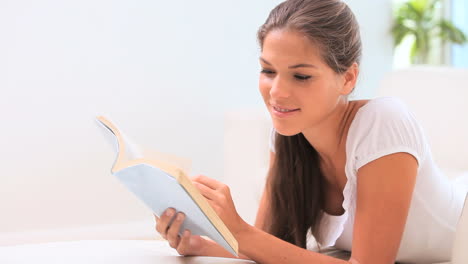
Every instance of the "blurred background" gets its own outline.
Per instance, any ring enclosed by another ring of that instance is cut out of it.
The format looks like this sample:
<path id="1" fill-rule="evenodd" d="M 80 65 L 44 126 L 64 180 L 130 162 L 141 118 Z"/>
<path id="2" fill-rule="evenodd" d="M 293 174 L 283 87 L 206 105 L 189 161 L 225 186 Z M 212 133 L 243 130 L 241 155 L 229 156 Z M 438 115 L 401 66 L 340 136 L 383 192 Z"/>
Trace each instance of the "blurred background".
<path id="1" fill-rule="evenodd" d="M 257 87 L 260 51 L 256 38 L 256 30 L 265 20 L 270 10 L 282 1 L 275 0 L 127 1 L 93 0 L 73 1 L 44 0 L 0 0 L 0 245 L 71 239 L 106 238 L 134 238 L 149 239 L 155 235 L 151 213 L 109 173 L 116 155 L 96 125 L 95 116 L 104 115 L 111 119 L 137 143 L 151 149 L 192 159 L 192 175 L 203 174 L 230 184 L 240 215 L 253 224 L 255 209 L 246 205 L 258 201 L 268 161 L 269 120 Z M 376 97 L 383 78 L 391 72 L 421 64 L 447 68 L 468 67 L 468 49 L 464 42 L 463 32 L 468 33 L 468 4 L 464 0 L 438 1 L 429 8 L 421 4 L 422 0 L 404 1 L 379 0 L 371 1 L 347 0 L 360 24 L 364 50 L 360 77 L 353 99 Z M 411 28 L 419 24 L 418 15 L 423 19 L 440 19 L 430 22 L 440 26 L 442 20 L 449 23 L 429 37 L 431 49 L 427 51 L 420 33 L 428 30 Z M 411 12 L 409 1 L 416 7 Z"/>

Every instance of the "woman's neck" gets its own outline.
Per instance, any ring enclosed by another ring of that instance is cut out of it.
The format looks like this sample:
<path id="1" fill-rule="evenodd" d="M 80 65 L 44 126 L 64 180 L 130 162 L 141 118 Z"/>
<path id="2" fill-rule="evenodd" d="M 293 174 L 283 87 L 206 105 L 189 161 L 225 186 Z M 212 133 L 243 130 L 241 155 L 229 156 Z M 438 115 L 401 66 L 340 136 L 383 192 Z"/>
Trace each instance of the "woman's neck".
<path id="1" fill-rule="evenodd" d="M 346 99 L 342 99 L 332 113 L 325 119 L 316 126 L 309 128 L 302 132 L 308 141 L 316 150 L 318 152 L 321 159 L 324 163 L 333 163 L 337 156 L 343 154 L 341 150 L 342 150 L 346 142 L 347 133 L 356 113 L 360 106 L 359 101 L 349 101 Z"/>

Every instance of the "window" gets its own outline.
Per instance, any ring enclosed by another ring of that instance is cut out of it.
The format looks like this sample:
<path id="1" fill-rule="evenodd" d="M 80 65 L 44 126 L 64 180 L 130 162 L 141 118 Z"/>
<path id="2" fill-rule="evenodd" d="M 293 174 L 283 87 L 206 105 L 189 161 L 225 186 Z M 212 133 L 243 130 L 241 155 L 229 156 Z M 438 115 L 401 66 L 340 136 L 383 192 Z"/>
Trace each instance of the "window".
<path id="1" fill-rule="evenodd" d="M 451 10 L 452 18 L 454 24 L 459 28 L 466 34 L 468 34 L 468 2 L 465 0 L 452 0 L 452 6 Z M 453 66 L 460 67 L 468 67 L 468 43 L 462 46 L 458 45 L 453 45 L 451 50 L 452 52 L 452 62 Z"/>

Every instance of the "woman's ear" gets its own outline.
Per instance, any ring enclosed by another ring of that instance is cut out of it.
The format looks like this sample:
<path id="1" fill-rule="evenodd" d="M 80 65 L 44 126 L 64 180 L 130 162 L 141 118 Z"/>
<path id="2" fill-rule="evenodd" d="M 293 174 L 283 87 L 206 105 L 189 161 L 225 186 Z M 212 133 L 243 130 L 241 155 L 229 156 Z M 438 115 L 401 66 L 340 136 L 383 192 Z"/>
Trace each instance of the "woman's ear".
<path id="1" fill-rule="evenodd" d="M 344 74 L 343 72 L 343 82 L 342 89 L 340 93 L 343 95 L 348 95 L 353 91 L 356 84 L 359 73 L 359 66 L 355 61 L 349 68 Z"/>

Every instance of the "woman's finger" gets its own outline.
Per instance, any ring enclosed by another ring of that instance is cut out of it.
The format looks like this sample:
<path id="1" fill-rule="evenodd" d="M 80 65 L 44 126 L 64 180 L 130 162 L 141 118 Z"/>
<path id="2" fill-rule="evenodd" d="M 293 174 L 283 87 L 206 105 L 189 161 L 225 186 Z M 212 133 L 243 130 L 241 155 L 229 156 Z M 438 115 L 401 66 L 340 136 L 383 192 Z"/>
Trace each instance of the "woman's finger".
<path id="1" fill-rule="evenodd" d="M 156 229 L 157 231 L 157 227 L 159 220 L 160 222 L 160 218 L 155 215 L 154 216 L 156 224 Z"/>
<path id="2" fill-rule="evenodd" d="M 212 189 L 205 185 L 197 182 L 194 182 L 194 184 L 203 196 L 209 200 L 216 200 L 219 198 L 219 194 L 216 190 Z"/>
<path id="3" fill-rule="evenodd" d="M 159 218 L 155 215 L 154 214 L 156 224 L 155 225 L 155 229 L 158 233 L 159 231 L 158 230 L 158 226 Z"/>
<path id="4" fill-rule="evenodd" d="M 199 175 L 192 178 L 193 181 L 198 182 L 205 185 L 210 188 L 216 190 L 220 188 L 224 184 L 216 180 L 203 175 Z"/>
<path id="5" fill-rule="evenodd" d="M 181 255 L 187 255 L 188 251 L 189 253 L 190 245 L 190 237 L 191 233 L 189 230 L 185 230 L 182 235 L 178 247 L 176 248 L 177 252 Z"/>
<path id="6" fill-rule="evenodd" d="M 167 233 L 167 240 L 168 240 L 171 247 L 176 249 L 177 248 L 180 241 L 179 231 L 182 224 L 185 218 L 185 216 L 183 213 L 179 212 L 180 213 L 177 213 L 176 217 L 170 226 Z"/>
<path id="7" fill-rule="evenodd" d="M 159 232 L 164 239 L 167 239 L 167 231 L 169 227 L 169 225 L 175 213 L 175 209 L 171 208 L 167 208 L 169 209 L 166 209 L 157 222 L 156 230 Z"/>

